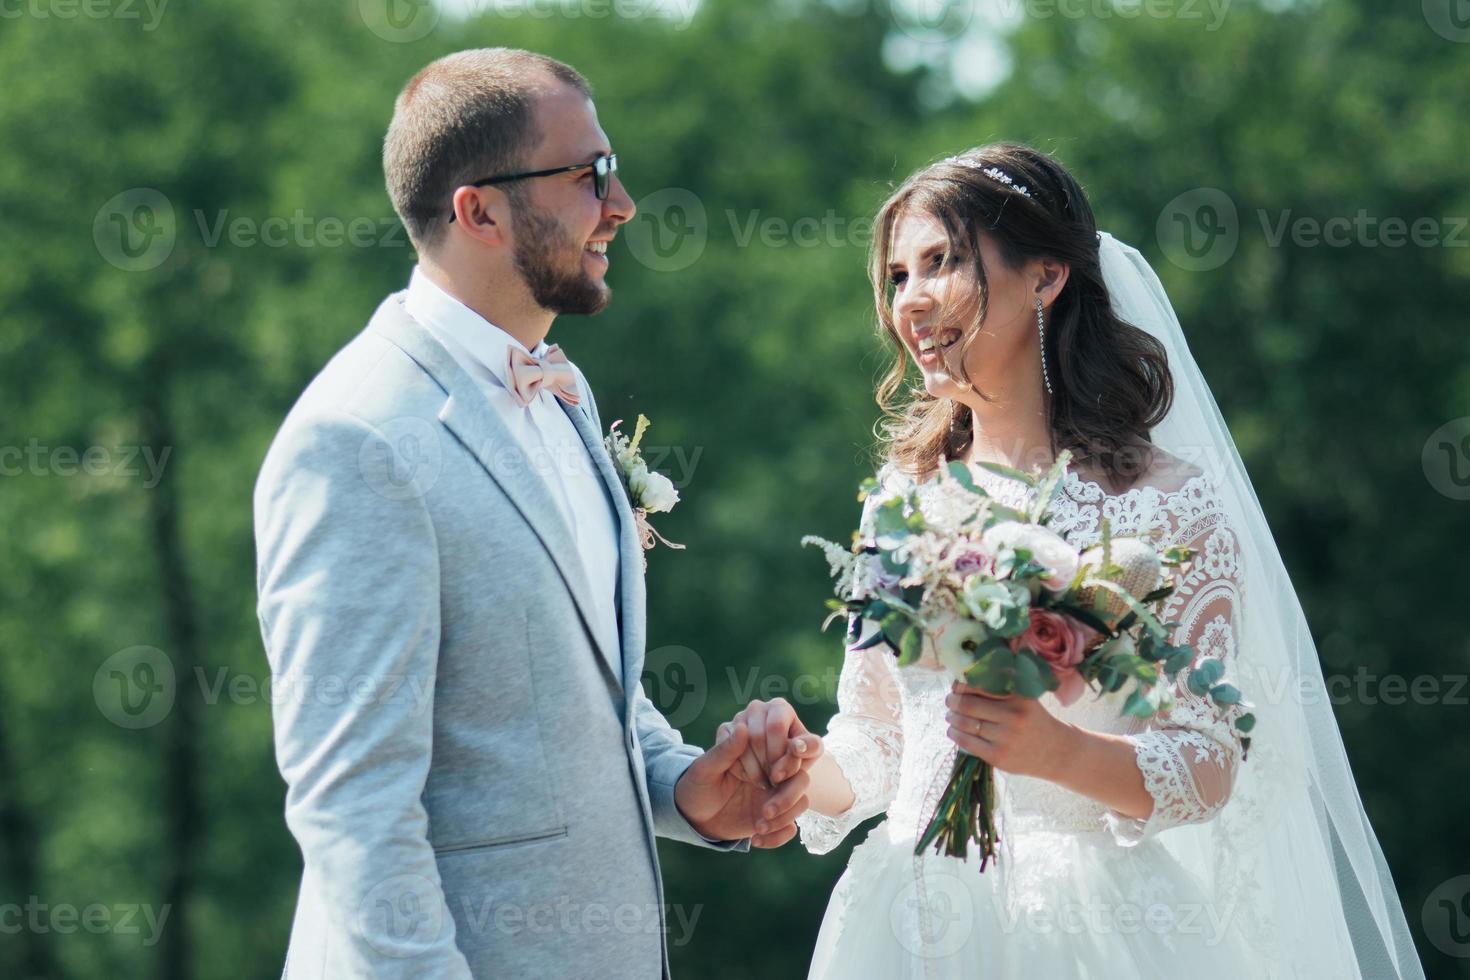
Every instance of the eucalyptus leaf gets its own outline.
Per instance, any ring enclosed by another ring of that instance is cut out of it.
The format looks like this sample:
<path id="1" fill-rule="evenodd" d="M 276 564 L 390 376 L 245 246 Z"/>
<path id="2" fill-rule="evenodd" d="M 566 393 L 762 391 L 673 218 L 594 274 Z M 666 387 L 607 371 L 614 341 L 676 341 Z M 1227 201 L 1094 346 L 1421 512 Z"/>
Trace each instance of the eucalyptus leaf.
<path id="1" fill-rule="evenodd" d="M 911 623 L 910 617 L 899 611 L 894 611 L 884 617 L 881 623 L 881 631 L 891 646 L 896 650 L 899 650 L 903 635 Z"/>
<path id="2" fill-rule="evenodd" d="M 1224 705 L 1238 704 L 1242 698 L 1241 692 L 1233 685 L 1227 683 L 1218 685 L 1210 689 L 1210 696 L 1217 704 Z"/>
<path id="3" fill-rule="evenodd" d="M 966 680 L 972 686 L 996 695 L 1013 693 L 1015 684 L 1015 668 L 1016 656 L 1004 643 L 993 646 L 981 653 L 976 662 L 966 672 Z"/>
<path id="4" fill-rule="evenodd" d="M 1037 698 L 1046 692 L 1058 689 L 1060 684 L 1049 664 L 1028 647 L 1022 646 L 1018 652 L 1016 662 L 1016 692 L 1028 698 Z"/>
<path id="5" fill-rule="evenodd" d="M 1207 658 L 1199 663 L 1190 674 L 1190 685 L 1197 695 L 1203 696 L 1222 677 L 1224 670 L 1223 664 L 1216 658 Z"/>
<path id="6" fill-rule="evenodd" d="M 900 666 L 905 666 L 918 660 L 922 651 L 924 633 L 918 625 L 911 625 L 904 633 L 901 639 L 898 650 L 898 661 Z"/>
<path id="7" fill-rule="evenodd" d="M 948 463 L 947 470 L 950 477 L 967 491 L 982 496 L 988 496 L 985 491 L 976 484 L 972 473 L 966 464 L 958 460 L 953 460 Z"/>
<path id="8" fill-rule="evenodd" d="M 1141 718 L 1150 718 L 1154 713 L 1154 709 L 1145 695 L 1138 690 L 1129 693 L 1122 710 L 1123 714 Z"/>
<path id="9" fill-rule="evenodd" d="M 1003 477 L 1021 482 L 1029 488 L 1036 488 L 1037 484 L 1036 478 L 1021 470 L 1004 464 L 986 461 L 978 461 L 977 465 L 991 472 Z"/>
<path id="10" fill-rule="evenodd" d="M 1187 646 L 1182 648 L 1173 648 L 1164 665 L 1165 673 L 1172 678 L 1189 665 L 1193 658 L 1193 650 Z"/>

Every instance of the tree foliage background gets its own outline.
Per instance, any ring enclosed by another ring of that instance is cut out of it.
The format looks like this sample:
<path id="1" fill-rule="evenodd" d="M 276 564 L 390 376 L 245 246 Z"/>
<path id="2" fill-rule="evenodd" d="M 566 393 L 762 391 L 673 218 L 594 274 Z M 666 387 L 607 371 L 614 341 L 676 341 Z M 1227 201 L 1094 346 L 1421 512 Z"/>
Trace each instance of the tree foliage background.
<path id="1" fill-rule="evenodd" d="M 651 4 L 484 2 L 451 10 L 379 0 L 25 0 L 0 10 L 0 792 L 0 972 L 13 977 L 277 977 L 301 871 L 272 754 L 268 675 L 255 621 L 250 489 L 277 423 L 312 374 L 406 278 L 414 260 L 383 190 L 379 151 L 396 90 L 424 63 L 455 48 L 503 44 L 536 48 L 587 73 L 640 214 L 612 250 L 613 306 L 599 318 L 559 322 L 555 335 L 590 376 L 606 418 L 648 413 L 686 501 L 660 528 L 690 550 L 655 554 L 650 571 L 650 690 L 697 744 L 752 696 L 786 695 L 818 729 L 833 708 L 840 639 L 819 633 L 826 569 L 796 544 L 803 533 L 843 536 L 855 521 L 854 486 L 871 467 L 874 380 L 888 357 L 876 337 L 864 268 L 867 220 L 893 183 L 929 160 L 992 139 L 1020 139 L 1059 155 L 1086 186 L 1102 226 L 1142 248 L 1164 280 L 1253 476 L 1314 630 L 1349 754 L 1430 976 L 1470 976 L 1470 850 L 1463 832 L 1467 645 L 1457 603 L 1470 524 L 1470 343 L 1467 339 L 1470 22 L 1461 0 L 1387 6 L 1373 0 L 948 4 L 937 21 L 901 0 L 667 0 L 668 15 L 620 16 Z M 669 900 L 699 918 L 672 951 L 685 978 L 802 977 L 828 894 L 858 833 L 835 854 L 815 859 L 797 846 L 739 858 L 664 845 Z M 1198 261 L 1169 232 L 1178 211 L 1236 230 L 1227 255 Z M 1389 243 L 1388 219 L 1431 222 L 1419 239 Z M 162 711 L 128 698 L 118 678 L 150 687 Z M 1335 241 L 1293 222 L 1352 222 Z M 102 928 L 82 926 L 74 910 L 106 907 Z"/>

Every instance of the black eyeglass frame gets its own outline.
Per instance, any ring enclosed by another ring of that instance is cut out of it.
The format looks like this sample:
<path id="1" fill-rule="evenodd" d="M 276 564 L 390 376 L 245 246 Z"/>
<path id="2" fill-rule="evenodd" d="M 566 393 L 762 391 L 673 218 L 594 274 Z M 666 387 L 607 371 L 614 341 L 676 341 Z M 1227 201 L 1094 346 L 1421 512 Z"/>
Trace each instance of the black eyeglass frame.
<path id="1" fill-rule="evenodd" d="M 557 175 L 592 168 L 594 172 L 594 190 L 598 200 L 606 200 L 610 192 L 612 174 L 617 172 L 617 154 L 601 155 L 590 162 L 537 171 L 485 178 L 462 186 L 482 187 L 522 180 Z M 452 207 L 448 222 L 454 222 L 455 216 Z"/>

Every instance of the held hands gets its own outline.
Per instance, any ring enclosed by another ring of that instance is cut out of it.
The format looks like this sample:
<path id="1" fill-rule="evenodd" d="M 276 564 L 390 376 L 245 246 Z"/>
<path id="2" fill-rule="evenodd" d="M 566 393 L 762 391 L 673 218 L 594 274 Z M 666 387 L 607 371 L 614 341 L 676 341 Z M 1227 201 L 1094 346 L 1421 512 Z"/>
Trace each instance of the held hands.
<path id="1" fill-rule="evenodd" d="M 1067 739 L 1076 729 L 1053 716 L 1037 699 L 1010 695 L 998 696 L 956 681 L 945 701 L 949 738 L 962 750 L 987 762 L 1002 771 L 1054 780 L 1060 764 L 1067 754 Z"/>
<path id="2" fill-rule="evenodd" d="M 721 734 L 735 725 L 743 723 L 750 731 L 749 743 L 740 759 L 740 770 L 736 776 L 747 782 L 763 786 L 777 786 L 811 766 L 824 752 L 821 738 L 807 731 L 794 709 L 784 698 L 777 697 L 765 702 L 754 700 L 730 722 L 720 726 Z"/>
<path id="3" fill-rule="evenodd" d="M 729 840 L 752 837 L 752 847 L 775 849 L 796 835 L 795 819 L 807 810 L 810 778 L 806 770 L 822 753 L 822 739 L 807 732 L 787 702 L 778 698 L 770 702 L 753 701 L 730 722 L 720 725 L 717 744 L 689 766 L 675 788 L 675 804 L 698 832 L 710 839 Z"/>

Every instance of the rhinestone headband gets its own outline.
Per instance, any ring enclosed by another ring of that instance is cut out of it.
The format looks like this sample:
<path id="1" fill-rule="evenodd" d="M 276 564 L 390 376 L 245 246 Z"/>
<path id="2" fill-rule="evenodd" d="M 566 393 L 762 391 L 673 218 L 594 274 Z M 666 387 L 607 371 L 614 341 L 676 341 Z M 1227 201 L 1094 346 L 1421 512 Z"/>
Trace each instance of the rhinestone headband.
<path id="1" fill-rule="evenodd" d="M 988 166 L 977 160 L 962 156 L 947 157 L 943 162 L 967 167 L 978 170 L 983 174 L 993 180 L 1014 190 L 1029 199 L 1033 196 L 1026 185 L 1017 184 L 1011 176 L 994 165 Z"/>

